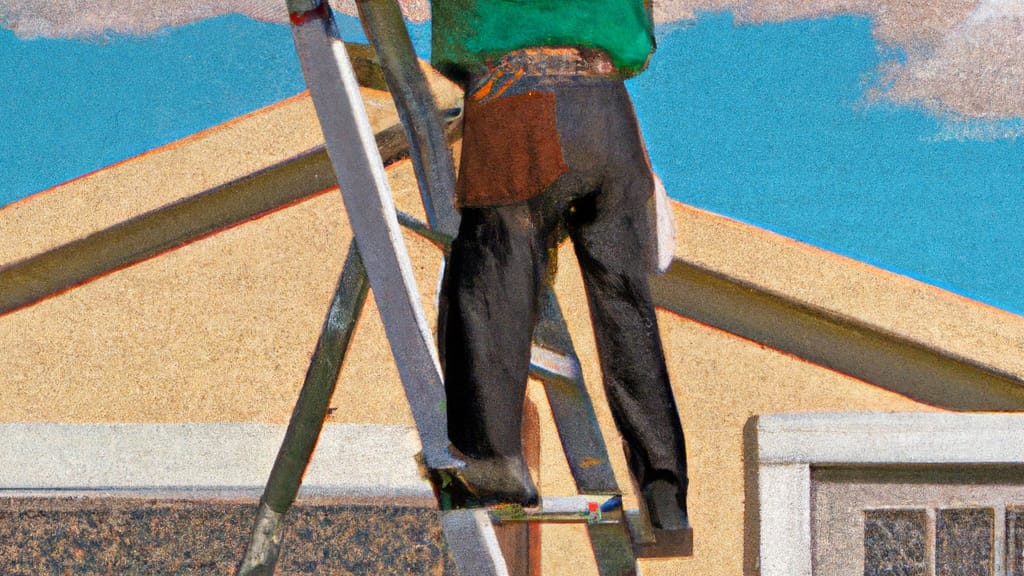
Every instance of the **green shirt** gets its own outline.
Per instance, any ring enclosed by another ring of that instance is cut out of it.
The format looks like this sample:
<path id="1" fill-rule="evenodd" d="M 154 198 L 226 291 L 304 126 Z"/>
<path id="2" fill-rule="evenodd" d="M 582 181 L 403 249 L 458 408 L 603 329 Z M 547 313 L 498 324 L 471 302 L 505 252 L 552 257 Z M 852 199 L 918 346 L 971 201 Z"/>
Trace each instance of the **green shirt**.
<path id="1" fill-rule="evenodd" d="M 435 66 L 448 76 L 459 79 L 467 72 L 479 71 L 485 61 L 498 59 L 507 52 L 523 48 L 564 46 L 601 49 L 607 52 L 619 71 L 626 77 L 643 71 L 654 48 L 653 25 L 648 0 L 433 0 L 432 5 L 432 60 Z"/>

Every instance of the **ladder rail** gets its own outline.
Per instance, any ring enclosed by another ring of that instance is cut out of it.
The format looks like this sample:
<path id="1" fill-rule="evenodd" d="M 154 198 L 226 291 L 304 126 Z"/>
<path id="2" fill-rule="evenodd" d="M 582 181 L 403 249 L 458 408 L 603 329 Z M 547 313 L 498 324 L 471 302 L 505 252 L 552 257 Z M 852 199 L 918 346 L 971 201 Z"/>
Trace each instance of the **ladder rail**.
<path id="1" fill-rule="evenodd" d="M 364 30 L 379 59 L 384 77 L 406 134 L 411 157 L 428 223 L 431 230 L 452 237 L 456 236 L 460 218 L 452 202 L 456 181 L 454 162 L 440 115 L 414 49 L 398 4 L 393 0 L 355 0 Z"/>
<path id="2" fill-rule="evenodd" d="M 284 517 L 297 495 L 303 474 L 308 466 L 328 413 L 330 401 L 356 325 L 368 295 L 369 283 L 356 245 L 352 242 L 347 256 L 287 429 L 260 502 L 248 545 L 238 570 L 239 576 L 254 576 L 273 573 L 280 553 L 284 530 Z"/>
<path id="3" fill-rule="evenodd" d="M 446 415 L 444 411 L 444 393 L 436 347 L 422 308 L 411 265 L 398 223 L 393 199 L 360 93 L 357 79 L 342 42 L 337 37 L 333 18 L 327 3 L 314 0 L 289 0 L 294 41 L 327 146 L 357 244 L 379 309 L 385 330 L 423 447 L 423 457 L 428 467 L 449 467 L 457 464 L 448 452 Z"/>

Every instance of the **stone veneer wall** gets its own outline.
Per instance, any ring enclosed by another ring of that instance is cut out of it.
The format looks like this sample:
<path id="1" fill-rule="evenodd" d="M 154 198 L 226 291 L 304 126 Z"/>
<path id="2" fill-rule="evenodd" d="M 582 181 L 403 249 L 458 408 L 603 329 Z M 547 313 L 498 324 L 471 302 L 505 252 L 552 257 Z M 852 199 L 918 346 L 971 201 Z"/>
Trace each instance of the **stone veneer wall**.
<path id="1" fill-rule="evenodd" d="M 92 497 L 88 498 L 6 498 L 0 509 L 0 573 L 10 576 L 34 576 L 54 574 L 73 576 L 118 574 L 129 575 L 202 576 L 233 573 L 242 556 L 256 510 L 256 500 L 196 500 Z M 430 508 L 389 505 L 359 505 L 326 501 L 298 504 L 291 509 L 284 539 L 285 545 L 275 575 L 316 575 L 408 574 L 439 576 L 456 572 L 442 534 L 439 511 Z"/>

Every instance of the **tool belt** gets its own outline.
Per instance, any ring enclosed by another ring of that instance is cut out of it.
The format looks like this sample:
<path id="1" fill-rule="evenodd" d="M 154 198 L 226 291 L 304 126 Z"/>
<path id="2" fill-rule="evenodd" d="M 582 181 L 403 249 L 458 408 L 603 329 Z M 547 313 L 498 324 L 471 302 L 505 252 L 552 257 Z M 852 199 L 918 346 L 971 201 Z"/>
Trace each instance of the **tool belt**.
<path id="1" fill-rule="evenodd" d="M 545 190 L 567 171 L 557 126 L 556 97 L 554 92 L 544 90 L 542 84 L 528 91 L 516 90 L 506 95 L 520 80 L 572 76 L 619 77 L 610 59 L 604 51 L 559 47 L 555 48 L 528 48 L 508 53 L 495 63 L 488 64 L 486 73 L 471 76 L 465 100 L 462 152 L 456 192 L 456 206 L 463 207 L 506 205 L 526 201 Z"/>
<path id="2" fill-rule="evenodd" d="M 612 78 L 620 78 L 619 74 L 609 56 L 603 50 L 568 47 L 536 47 L 520 49 L 506 54 L 496 62 L 486 64 L 486 72 L 471 77 L 467 95 L 470 100 L 483 101 L 498 97 L 522 77 L 589 76 Z"/>

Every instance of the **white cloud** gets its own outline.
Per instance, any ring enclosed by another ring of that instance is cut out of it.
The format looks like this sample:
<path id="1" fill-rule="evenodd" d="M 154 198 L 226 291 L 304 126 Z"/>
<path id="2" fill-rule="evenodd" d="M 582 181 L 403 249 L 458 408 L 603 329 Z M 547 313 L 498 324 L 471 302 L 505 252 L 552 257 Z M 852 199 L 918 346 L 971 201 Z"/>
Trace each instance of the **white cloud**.
<path id="1" fill-rule="evenodd" d="M 101 36 L 109 33 L 142 35 L 151 33 L 164 27 L 175 26 L 232 12 L 242 13 L 259 19 L 285 22 L 287 17 L 283 1 L 261 0 L 245 0 L 232 3 L 225 2 L 180 0 L 176 1 L 147 2 L 130 0 L 0 0 L 0 20 L 5 28 L 12 30 L 20 37 L 76 38 Z"/>
<path id="2" fill-rule="evenodd" d="M 985 23 L 983 22 L 1005 18 L 1024 18 L 1024 3 L 1019 0 L 981 0 L 977 5 L 965 23 L 971 25 Z"/>
<path id="3" fill-rule="evenodd" d="M 659 23 L 680 19 L 693 19 L 698 11 L 731 11 L 740 23 L 758 23 L 827 17 L 838 14 L 853 14 L 871 17 L 875 27 L 875 35 L 880 41 L 905 46 L 933 42 L 968 17 L 977 0 L 665 0 L 655 3 L 655 18 Z"/>
<path id="4" fill-rule="evenodd" d="M 166 27 L 176 26 L 203 19 L 230 13 L 237 13 L 265 21 L 285 23 L 289 20 L 284 0 L 160 0 L 155 2 L 147 0 L 0 0 L 0 26 L 12 30 L 20 37 L 78 38 L 117 34 L 145 35 Z M 421 21 L 429 18 L 429 0 L 401 0 L 403 11 L 412 20 Z M 350 14 L 356 13 L 354 0 L 331 2 L 334 9 Z"/>
<path id="5" fill-rule="evenodd" d="M 906 63 L 891 74 L 892 87 L 883 95 L 899 103 L 921 103 L 931 108 L 973 120 L 1024 117 L 1024 0 L 989 0 L 981 2 L 968 18 L 929 49 L 909 52 Z"/>
<path id="6" fill-rule="evenodd" d="M 954 140 L 958 141 L 971 140 L 982 141 L 1005 140 L 1015 140 L 1024 137 L 1024 119 L 1020 118 L 992 120 L 950 120 L 944 123 L 940 130 L 934 137 L 934 141 L 941 141 Z"/>
<path id="7" fill-rule="evenodd" d="M 872 91 L 872 96 L 904 105 L 919 105 L 945 115 L 953 122 L 990 122 L 1002 119 L 1024 117 L 1024 0 L 666 0 L 656 4 L 656 20 L 660 22 L 694 18 L 697 11 L 731 11 L 740 23 L 758 23 L 822 17 L 839 14 L 857 14 L 872 18 L 874 36 L 883 44 L 902 49 L 906 57 L 904 63 L 888 62 L 882 65 L 883 85 Z M 977 133 L 979 127 L 964 127 L 963 134 Z M 986 123 L 985 133 L 997 133 Z"/>

